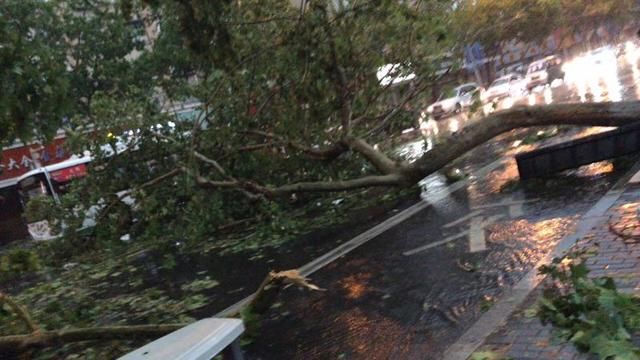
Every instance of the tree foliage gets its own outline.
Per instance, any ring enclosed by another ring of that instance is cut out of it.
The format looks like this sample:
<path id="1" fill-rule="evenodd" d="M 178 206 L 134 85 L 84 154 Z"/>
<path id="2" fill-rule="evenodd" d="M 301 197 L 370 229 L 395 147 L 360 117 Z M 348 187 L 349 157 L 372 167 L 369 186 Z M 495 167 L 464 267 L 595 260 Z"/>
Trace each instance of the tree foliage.
<path id="1" fill-rule="evenodd" d="M 64 115 L 68 109 L 69 101 L 67 94 L 69 84 L 65 68 L 63 39 L 60 31 L 60 24 L 54 13 L 53 5 L 39 0 L 15 1 L 10 0 L 0 3 L 0 94 L 0 128 L 0 142 L 11 141 L 18 136 L 30 138 L 35 135 L 50 134 L 58 128 Z"/>
<path id="2" fill-rule="evenodd" d="M 361 2 L 347 8 L 335 9 L 327 2 L 311 2 L 303 9 L 284 2 L 191 2 L 161 1 L 150 4 L 127 3 L 121 7 L 132 13 L 144 13 L 158 21 L 162 30 L 152 48 L 148 48 L 128 67 L 147 76 L 145 81 L 130 81 L 127 71 L 111 71 L 138 86 L 117 86 L 124 81 L 113 79 L 110 91 L 88 87 L 92 101 L 87 111 L 74 118 L 74 125 L 81 128 L 94 127 L 91 136 L 76 131 L 72 142 L 75 150 L 90 148 L 97 158 L 91 177 L 77 187 L 75 198 L 88 207 L 123 189 L 133 189 L 137 204 L 128 218 L 140 220 L 137 227 L 146 239 L 207 239 L 218 227 L 246 218 L 272 220 L 263 232 L 267 238 L 275 231 L 297 233 L 295 219 L 287 219 L 287 211 L 301 207 L 315 196 L 297 195 L 288 202 L 271 203 L 266 200 L 279 195 L 291 196 L 297 190 L 273 191 L 277 186 L 299 182 L 326 183 L 370 174 L 375 167 L 364 162 L 362 157 L 348 151 L 355 137 L 366 136 L 375 141 L 384 140 L 383 129 L 406 118 L 407 109 L 416 109 L 425 97 L 424 85 L 434 78 L 439 65 L 434 56 L 450 46 L 449 39 L 443 38 L 449 10 L 438 2 L 429 3 L 429 13 L 420 8 L 394 2 Z M 377 75 L 378 68 L 389 63 L 402 64 L 401 71 L 419 74 L 420 79 L 402 91 L 403 105 L 390 103 L 389 91 L 401 91 L 388 84 L 382 85 Z M 172 101 L 197 99 L 203 104 L 194 123 L 186 123 L 161 110 Z M 97 228 L 98 233 L 110 238 L 130 230 L 132 225 L 110 206 L 101 220 L 113 220 L 110 225 Z M 102 156 L 100 148 L 109 133 L 119 135 L 127 141 L 135 141 L 135 149 L 114 157 Z M 156 91 L 155 102 L 143 86 L 147 84 Z M 156 186 L 154 179 L 172 173 Z M 176 130 L 166 126 L 170 120 L 178 124 Z M 119 49 L 130 48 L 124 40 Z M 68 204 L 77 209 L 77 200 Z"/>
<path id="3" fill-rule="evenodd" d="M 595 26 L 601 25 L 606 21 L 621 23 L 632 20 L 637 11 L 637 3 L 632 0 L 497 0 L 465 0 L 460 3 L 455 15 L 455 21 L 457 33 L 464 42 L 469 43 L 477 40 L 488 46 L 492 46 L 499 42 L 511 40 L 519 40 L 527 42 L 543 40 L 554 31 L 564 27 L 580 32 L 592 31 Z"/>
<path id="4" fill-rule="evenodd" d="M 612 278 L 607 277 L 591 279 L 587 276 L 589 272 L 585 262 L 587 255 L 584 251 L 572 253 L 563 258 L 555 258 L 551 265 L 540 267 L 540 273 L 550 277 L 550 281 L 545 288 L 543 296 L 540 300 L 538 315 L 544 324 L 553 324 L 556 335 L 562 340 L 571 342 L 581 351 L 597 354 L 600 359 L 640 359 L 640 350 L 632 342 L 632 335 L 640 329 L 640 319 L 638 315 L 640 308 L 640 299 L 636 296 L 619 292 Z"/>

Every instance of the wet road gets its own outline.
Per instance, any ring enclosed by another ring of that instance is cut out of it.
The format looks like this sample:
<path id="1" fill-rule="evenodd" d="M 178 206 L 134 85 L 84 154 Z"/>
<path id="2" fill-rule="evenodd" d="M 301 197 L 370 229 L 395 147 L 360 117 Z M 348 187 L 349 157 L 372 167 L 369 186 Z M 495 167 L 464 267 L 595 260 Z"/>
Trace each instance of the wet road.
<path id="1" fill-rule="evenodd" d="M 292 287 L 282 291 L 278 302 L 268 314 L 259 337 L 248 349 L 251 359 L 436 359 L 510 286 L 516 283 L 564 237 L 572 232 L 578 219 L 621 177 L 625 170 L 607 161 L 586 166 L 549 179 L 519 183 L 513 154 L 531 148 L 527 146 L 512 147 L 519 134 L 510 134 L 482 147 L 467 159 L 463 167 L 470 177 L 466 185 L 450 193 L 442 176 L 436 174 L 422 181 L 426 191 L 422 199 L 430 204 L 417 214 L 313 274 L 313 282 L 327 290 L 320 292 L 303 291 Z M 541 90 L 542 100 L 549 91 L 554 101 L 599 101 L 637 98 L 637 67 L 620 57 L 615 64 L 619 94 L 610 81 L 584 81 L 591 88 L 586 91 L 575 81 Z M 428 150 L 441 134 L 459 129 L 470 119 L 462 114 L 422 128 L 427 140 L 408 145 L 402 152 L 408 159 Z M 505 159 L 501 165 L 487 175 L 476 173 L 483 166 L 499 158 Z M 530 101 L 527 95 L 518 101 Z"/>
<path id="2" fill-rule="evenodd" d="M 497 194 L 493 190 L 511 176 L 513 164 L 508 164 L 498 169 L 485 178 L 472 181 L 468 187 L 452 193 L 404 222 L 314 274 L 313 281 L 327 290 L 323 292 L 308 292 L 291 288 L 284 291 L 280 299 L 281 305 L 271 311 L 258 341 L 251 349 L 252 358 L 277 359 L 411 359 L 420 358 L 435 359 L 478 318 L 482 311 L 509 286 L 521 279 L 561 238 L 572 230 L 577 220 L 611 185 L 619 176 L 608 163 L 582 170 L 558 184 L 544 184 L 545 190 L 532 188 Z"/>

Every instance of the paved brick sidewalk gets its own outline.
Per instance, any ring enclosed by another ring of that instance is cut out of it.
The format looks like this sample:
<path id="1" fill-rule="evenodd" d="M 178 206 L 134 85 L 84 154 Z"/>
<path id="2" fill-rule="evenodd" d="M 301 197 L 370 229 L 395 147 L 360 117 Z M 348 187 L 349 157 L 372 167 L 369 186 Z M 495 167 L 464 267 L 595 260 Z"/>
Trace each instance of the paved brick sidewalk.
<path id="1" fill-rule="evenodd" d="M 598 254 L 587 261 L 592 277 L 606 276 L 613 277 L 621 291 L 636 292 L 640 291 L 640 243 L 619 237 L 610 230 L 612 226 L 617 232 L 640 237 L 640 221 L 638 213 L 640 209 L 640 186 L 628 186 L 621 196 L 591 231 L 576 244 L 576 248 L 598 248 Z M 542 289 L 537 288 L 530 294 L 525 302 L 508 318 L 507 323 L 490 335 L 479 350 L 496 352 L 504 355 L 505 359 L 526 360 L 575 360 L 598 359 L 596 357 L 578 353 L 571 344 L 554 344 L 550 326 L 543 326 L 527 309 L 533 309 Z"/>

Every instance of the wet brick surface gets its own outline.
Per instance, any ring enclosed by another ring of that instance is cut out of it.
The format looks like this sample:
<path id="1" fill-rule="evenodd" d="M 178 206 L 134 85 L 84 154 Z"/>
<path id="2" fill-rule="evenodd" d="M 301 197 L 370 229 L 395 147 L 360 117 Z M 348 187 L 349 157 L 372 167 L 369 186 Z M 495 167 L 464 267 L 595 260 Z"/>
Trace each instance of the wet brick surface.
<path id="1" fill-rule="evenodd" d="M 640 242 L 634 238 L 639 235 L 640 223 L 638 217 L 640 206 L 640 190 L 636 188 L 629 188 L 608 211 L 597 227 L 577 244 L 577 248 L 598 248 L 598 254 L 586 260 L 592 277 L 608 276 L 613 278 L 621 291 L 636 292 L 640 289 Z M 557 360 L 587 360 L 598 359 L 594 356 L 580 353 L 570 344 L 559 344 L 553 338 L 550 326 L 543 326 L 535 317 L 527 316 L 527 310 L 532 308 L 541 294 L 539 287 L 531 293 L 526 301 L 516 312 L 511 315 L 506 324 L 490 335 L 481 349 L 503 354 L 505 358 L 519 360 Z"/>

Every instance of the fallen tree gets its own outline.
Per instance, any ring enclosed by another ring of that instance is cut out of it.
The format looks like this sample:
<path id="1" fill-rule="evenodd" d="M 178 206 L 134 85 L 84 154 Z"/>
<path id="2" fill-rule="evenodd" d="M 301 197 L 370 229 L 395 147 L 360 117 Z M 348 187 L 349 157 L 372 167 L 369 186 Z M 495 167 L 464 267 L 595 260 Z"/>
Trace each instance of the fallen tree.
<path id="1" fill-rule="evenodd" d="M 630 124 L 640 120 L 640 101 L 629 102 L 556 104 L 543 106 L 517 107 L 480 118 L 453 134 L 444 138 L 429 151 L 410 164 L 392 160 L 383 152 L 375 149 L 362 138 L 346 137 L 340 142 L 348 149 L 359 154 L 380 173 L 354 179 L 335 181 L 301 182 L 272 187 L 260 185 L 256 180 L 239 180 L 232 178 L 227 181 L 213 181 L 200 177 L 196 178 L 198 185 L 204 188 L 223 189 L 242 189 L 253 194 L 261 194 L 271 197 L 284 196 L 299 192 L 331 192 L 378 186 L 407 186 L 412 185 L 429 175 L 439 170 L 471 150 L 499 135 L 514 129 L 538 126 L 568 125 L 583 126 L 606 126 L 615 127 Z"/>

